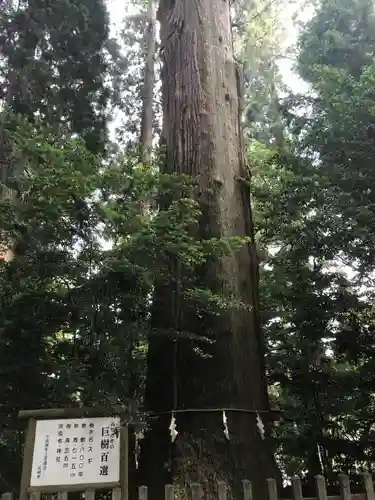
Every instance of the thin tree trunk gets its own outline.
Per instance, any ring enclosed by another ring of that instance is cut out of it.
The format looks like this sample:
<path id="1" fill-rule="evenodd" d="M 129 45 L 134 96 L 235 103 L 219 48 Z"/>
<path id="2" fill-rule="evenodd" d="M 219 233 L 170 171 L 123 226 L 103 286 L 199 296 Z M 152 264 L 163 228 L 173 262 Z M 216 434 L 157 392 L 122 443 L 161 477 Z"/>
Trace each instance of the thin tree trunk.
<path id="1" fill-rule="evenodd" d="M 256 411 L 261 411 L 265 421 L 269 409 L 259 317 L 257 267 L 254 244 L 249 244 L 235 256 L 213 262 L 202 281 L 217 291 L 241 300 L 250 306 L 250 310 L 224 312 L 214 323 L 199 324 L 199 319 L 182 313 L 184 306 L 176 285 L 157 290 L 154 302 L 153 325 L 159 328 L 185 329 L 203 335 L 211 328 L 215 333 L 215 342 L 210 348 L 210 358 L 204 360 L 194 352 L 194 344 L 188 340 L 168 340 L 152 336 L 149 345 L 145 406 L 156 413 L 169 412 L 174 409 L 221 407 L 235 407 L 251 410 L 255 413 L 228 412 L 230 439 L 229 443 L 223 435 L 222 413 L 218 412 L 176 413 L 179 434 L 175 443 L 171 445 L 168 427 L 172 413 L 154 419 L 142 447 L 141 464 L 141 481 L 149 486 L 151 499 L 162 498 L 164 484 L 173 480 L 188 482 L 193 480 L 210 481 L 222 477 L 238 485 L 240 479 L 252 479 L 257 498 L 266 498 L 265 478 L 276 475 L 275 463 L 268 438 L 262 439 L 256 424 Z M 161 0 L 159 12 L 161 35 L 164 135 L 166 150 L 165 172 L 189 174 L 199 182 L 202 215 L 200 223 L 200 237 L 253 236 L 249 190 L 242 146 L 236 65 L 233 56 L 230 13 L 230 2 L 226 0 Z M 175 266 L 171 270 L 172 280 L 179 282 Z"/>
<path id="2" fill-rule="evenodd" d="M 14 170 L 12 165 L 13 161 L 13 157 L 10 143 L 6 129 L 6 121 L 10 109 L 13 96 L 14 78 L 15 78 L 11 70 L 8 71 L 8 86 L 6 98 L 0 120 L 0 200 L 3 201 L 10 200 L 14 202 L 16 200 L 17 194 L 15 190 L 8 185 L 10 178 L 10 172 Z M 0 258 L 6 262 L 10 262 L 14 259 L 15 255 L 13 248 L 13 243 L 10 238 L 5 232 L 1 231 L 0 234 Z"/>
<path id="3" fill-rule="evenodd" d="M 154 0 L 148 0 L 147 19 L 147 27 L 145 35 L 145 55 L 144 76 L 142 94 L 141 128 L 140 133 L 140 161 L 146 164 L 150 164 L 153 139 L 153 99 L 155 75 L 156 33 L 156 9 Z M 129 485 L 131 497 L 136 495 L 136 480 L 137 474 L 136 459 L 135 455 L 136 451 L 136 442 L 134 432 L 129 435 Z M 133 333 L 131 331 L 128 365 L 130 375 L 129 394 L 131 399 L 135 398 L 137 378 L 135 372 L 134 354 L 135 340 Z M 150 200 L 146 200 L 142 204 L 143 213 L 147 213 L 150 208 Z"/>
<path id="4" fill-rule="evenodd" d="M 142 105 L 141 128 L 141 135 L 140 140 L 142 160 L 147 163 L 150 159 L 150 154 L 152 146 L 153 136 L 153 97 L 155 73 L 154 64 L 155 66 L 156 40 L 156 10 L 154 0 L 148 0 L 148 19 L 147 30 L 145 40 L 146 50 L 144 74 L 144 82 L 142 92 Z"/>

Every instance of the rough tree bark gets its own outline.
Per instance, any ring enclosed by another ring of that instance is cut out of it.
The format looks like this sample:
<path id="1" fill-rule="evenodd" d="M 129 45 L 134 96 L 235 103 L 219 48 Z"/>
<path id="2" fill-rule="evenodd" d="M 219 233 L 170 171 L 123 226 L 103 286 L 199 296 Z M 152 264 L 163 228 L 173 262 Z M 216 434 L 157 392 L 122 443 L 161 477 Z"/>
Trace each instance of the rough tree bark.
<path id="1" fill-rule="evenodd" d="M 203 215 L 200 224 L 200 236 L 253 236 L 252 220 L 239 114 L 238 73 L 233 55 L 229 0 L 161 0 L 158 13 L 161 29 L 162 78 L 164 125 L 163 135 L 166 147 L 165 171 L 192 175 L 199 183 L 199 200 Z M 169 340 L 159 337 L 152 337 L 149 344 L 145 407 L 159 414 L 173 409 L 231 407 L 262 411 L 263 421 L 269 409 L 259 317 L 258 294 L 258 269 L 254 244 L 249 244 L 236 255 L 212 263 L 201 280 L 219 292 L 236 297 L 252 307 L 249 311 L 227 311 L 213 324 L 199 323 L 198 319 L 181 314 L 183 305 L 173 284 L 156 292 L 152 322 L 158 328 L 188 329 L 199 335 L 213 328 L 216 341 L 210 348 L 210 357 L 203 360 L 195 354 L 192 342 L 188 340 Z M 228 412 L 230 441 L 224 438 L 221 412 L 176 413 L 179 434 L 175 443 L 171 445 L 168 427 L 172 414 L 161 415 L 152 421 L 142 448 L 140 481 L 149 486 L 151 499 L 162 498 L 164 484 L 168 482 L 210 481 L 222 477 L 236 484 L 244 477 L 253 481 L 256 495 L 265 499 L 264 478 L 277 475 L 269 440 L 261 438 L 257 428 L 255 413 Z"/>

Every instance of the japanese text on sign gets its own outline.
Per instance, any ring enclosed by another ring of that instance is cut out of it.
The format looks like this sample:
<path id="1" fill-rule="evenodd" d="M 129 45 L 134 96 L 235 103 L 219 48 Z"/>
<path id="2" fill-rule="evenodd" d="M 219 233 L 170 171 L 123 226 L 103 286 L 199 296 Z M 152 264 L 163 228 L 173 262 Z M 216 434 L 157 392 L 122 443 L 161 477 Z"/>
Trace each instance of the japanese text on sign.
<path id="1" fill-rule="evenodd" d="M 119 418 L 106 418 L 50 420 L 37 421 L 31 478 L 30 485 L 34 487 L 104 483 L 111 483 L 118 482 L 120 478 L 120 459 Z"/>

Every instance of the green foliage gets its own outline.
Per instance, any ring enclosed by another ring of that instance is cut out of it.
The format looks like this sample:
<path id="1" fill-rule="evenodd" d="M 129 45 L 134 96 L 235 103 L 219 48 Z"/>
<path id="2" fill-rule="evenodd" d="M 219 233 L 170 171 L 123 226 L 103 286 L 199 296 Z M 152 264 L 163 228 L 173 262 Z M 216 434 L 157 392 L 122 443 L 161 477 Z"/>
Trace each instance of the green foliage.
<path id="1" fill-rule="evenodd" d="M 69 124 L 70 130 L 83 135 L 90 150 L 99 150 L 104 147 L 106 107 L 110 91 L 103 82 L 107 68 L 105 47 L 108 39 L 108 22 L 106 10 L 102 0 L 64 0 L 52 2 L 37 2 L 29 0 L 16 3 L 7 2 L 1 12 L 0 21 L 0 49 L 2 57 L 1 75 L 4 80 L 0 97 L 14 113 L 19 113 L 30 119 L 37 116 L 50 125 L 63 123 Z"/>
<path id="2" fill-rule="evenodd" d="M 235 1 L 233 8 L 234 13 L 233 26 L 236 55 L 239 61 L 244 81 L 244 113 L 245 135 L 250 139 L 254 137 L 265 143 L 275 140 L 275 132 L 281 128 L 281 117 L 279 107 L 279 91 L 283 86 L 277 63 L 281 57 L 285 56 L 285 48 L 283 47 L 284 31 L 280 18 L 286 3 L 281 0 L 270 2 L 259 0 L 255 2 L 245 1 Z M 277 141 L 280 135 L 276 134 Z"/>
<path id="3" fill-rule="evenodd" d="M 375 43 L 374 33 L 375 23 L 374 6 L 372 0 L 358 0 L 352 1 L 344 0 L 339 3 L 328 0 L 322 0 L 319 5 L 317 12 L 313 19 L 307 26 L 300 39 L 300 46 L 299 59 L 301 63 L 300 68 L 301 75 L 309 81 L 314 80 L 313 74 L 315 65 L 325 65 L 340 69 L 350 69 L 351 74 L 356 78 L 360 76 L 366 65 L 371 64 L 374 55 Z"/>
<path id="4" fill-rule="evenodd" d="M 189 178 L 160 174 L 158 168 L 146 168 L 130 155 L 119 154 L 105 160 L 88 151 L 83 140 L 75 138 L 62 128 L 57 135 L 38 124 L 14 118 L 10 132 L 14 158 L 27 166 L 18 182 L 20 195 L 15 201 L 3 200 L 0 204 L 0 226 L 15 244 L 17 258 L 10 263 L 0 262 L 0 345 L 1 375 L 4 381 L 0 399 L 2 425 L 8 429 L 2 438 L 4 442 L 3 457 L 9 468 L 1 471 L 8 481 L 15 481 L 14 464 L 9 458 L 15 451 L 11 443 L 18 425 L 15 419 L 19 408 L 29 408 L 89 404 L 120 405 L 127 397 L 141 401 L 148 336 L 153 333 L 149 321 L 153 288 L 170 284 L 170 259 L 179 264 L 181 272 L 179 285 L 188 307 L 215 315 L 222 307 L 242 307 L 201 287 L 198 270 L 214 255 L 225 255 L 238 250 L 245 242 L 240 239 L 200 241 L 191 230 L 197 226 L 200 215 L 199 205 L 194 201 L 195 184 Z M 157 193 L 172 200 L 168 207 L 153 212 L 143 210 L 144 204 Z M 199 346 L 208 339 L 194 338 Z"/>
<path id="5" fill-rule="evenodd" d="M 274 403 L 284 408 L 286 421 L 278 425 L 275 431 L 281 468 L 288 474 L 325 473 L 330 480 L 340 469 L 354 474 L 362 467 L 372 467 L 374 456 L 372 448 L 373 426 L 371 416 L 374 390 L 372 326 L 374 322 L 372 303 L 374 286 L 373 277 L 374 218 L 372 197 L 374 141 L 373 129 L 374 91 L 373 39 L 374 7 L 373 2 L 335 2 L 328 0 L 320 3 L 313 19 L 306 25 L 299 44 L 299 72 L 311 85 L 312 91 L 310 96 L 289 96 L 282 105 L 287 123 L 282 144 L 271 147 L 266 143 L 250 143 L 249 154 L 253 166 L 255 209 L 258 242 L 267 252 L 261 275 L 263 320 L 268 347 L 267 357 L 271 392 Z"/>

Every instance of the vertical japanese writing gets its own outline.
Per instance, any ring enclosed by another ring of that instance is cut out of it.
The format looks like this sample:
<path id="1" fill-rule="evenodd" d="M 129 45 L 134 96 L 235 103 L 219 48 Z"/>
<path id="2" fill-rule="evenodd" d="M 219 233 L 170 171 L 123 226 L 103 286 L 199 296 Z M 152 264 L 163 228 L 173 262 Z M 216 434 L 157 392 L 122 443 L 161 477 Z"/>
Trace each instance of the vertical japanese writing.
<path id="1" fill-rule="evenodd" d="M 86 435 L 85 437 L 84 435 L 80 437 L 79 442 L 79 446 L 78 450 L 79 456 L 79 461 L 78 468 L 79 466 L 78 475 L 81 478 L 85 477 L 84 476 L 84 471 L 86 444 Z M 86 433 L 87 424 L 84 422 L 81 423 L 82 434 Z"/>
<path id="2" fill-rule="evenodd" d="M 48 433 L 45 437 L 44 446 L 44 451 L 43 466 L 43 470 L 44 472 L 47 468 L 48 464 L 48 454 L 50 441 L 50 437 Z"/>
<path id="3" fill-rule="evenodd" d="M 94 423 L 90 422 L 88 426 L 89 427 L 88 434 L 88 442 L 87 447 L 88 457 L 87 461 L 89 465 L 91 465 L 93 461 L 93 457 L 92 459 L 93 454 L 94 434 L 94 430 L 95 428 Z"/>
<path id="4" fill-rule="evenodd" d="M 64 426 L 62 423 L 58 424 L 57 440 L 56 455 L 56 463 L 60 464 L 64 459 L 62 456 L 64 443 Z"/>
<path id="5" fill-rule="evenodd" d="M 63 468 L 68 469 L 69 469 L 69 465 L 70 445 L 70 437 L 65 437 L 64 442 L 64 447 L 63 451 L 64 453 L 64 457 Z M 66 427 L 67 430 L 69 430 L 71 426 L 70 424 L 67 424 Z"/>
<path id="6" fill-rule="evenodd" d="M 102 427 L 101 430 L 101 451 L 102 449 L 101 457 L 101 461 L 99 469 L 99 475 L 102 476 L 108 476 L 109 472 L 108 465 L 108 459 L 109 453 L 103 450 L 109 450 L 110 446 L 110 438 L 111 434 L 110 431 L 110 427 Z"/>
<path id="7" fill-rule="evenodd" d="M 80 419 L 53 421 L 38 421 L 36 436 L 31 486 L 52 485 L 56 484 L 56 478 L 61 485 L 72 485 L 85 482 L 89 484 L 99 482 L 111 482 L 119 480 L 119 452 L 118 419 L 100 418 L 91 420 L 85 419 Z"/>
<path id="8" fill-rule="evenodd" d="M 62 450 L 64 437 L 63 428 L 63 424 L 59 424 L 58 427 L 57 437 L 56 456 L 56 463 L 60 464 L 62 460 Z"/>

